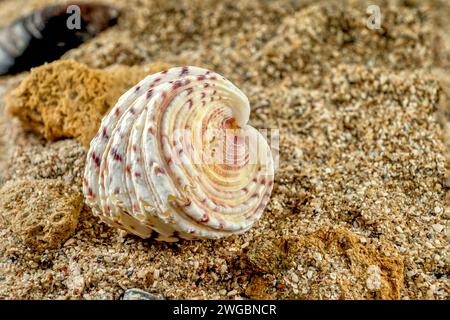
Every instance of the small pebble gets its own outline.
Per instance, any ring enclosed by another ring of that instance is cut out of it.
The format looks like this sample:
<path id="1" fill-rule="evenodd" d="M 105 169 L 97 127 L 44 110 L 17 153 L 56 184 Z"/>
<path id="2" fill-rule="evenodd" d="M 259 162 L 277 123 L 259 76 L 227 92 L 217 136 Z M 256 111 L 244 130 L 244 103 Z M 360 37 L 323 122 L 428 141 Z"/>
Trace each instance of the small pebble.
<path id="1" fill-rule="evenodd" d="M 125 291 L 123 298 L 123 300 L 165 300 L 162 298 L 157 296 L 137 288 L 133 288 Z"/>
<path id="2" fill-rule="evenodd" d="M 436 232 L 441 232 L 444 228 L 444 226 L 440 224 L 433 224 L 432 227 Z"/>
<path id="3" fill-rule="evenodd" d="M 234 289 L 230 291 L 227 293 L 227 296 L 233 296 L 238 294 L 238 291 Z"/>
<path id="4" fill-rule="evenodd" d="M 438 214 L 442 212 L 442 208 L 440 207 L 435 207 L 434 210 L 435 213 Z"/>

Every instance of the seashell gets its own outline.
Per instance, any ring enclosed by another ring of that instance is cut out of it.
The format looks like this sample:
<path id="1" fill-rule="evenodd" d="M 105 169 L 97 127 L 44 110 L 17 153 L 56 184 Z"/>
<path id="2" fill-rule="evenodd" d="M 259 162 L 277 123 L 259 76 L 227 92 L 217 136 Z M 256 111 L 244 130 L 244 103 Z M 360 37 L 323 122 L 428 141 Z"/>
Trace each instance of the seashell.
<path id="1" fill-rule="evenodd" d="M 211 71 L 196 67 L 177 67 L 148 76 L 121 96 L 116 104 L 104 118 L 97 134 L 90 144 L 84 176 L 83 192 L 87 203 L 102 221 L 144 238 L 156 235 L 157 240 L 176 241 L 180 238 L 189 239 L 219 238 L 245 232 L 260 218 L 269 200 L 273 185 L 274 164 L 270 148 L 264 136 L 257 130 L 247 124 L 250 113 L 249 101 L 245 95 L 227 79 Z"/>
<path id="2" fill-rule="evenodd" d="M 68 10 L 70 4 L 57 4 L 44 7 L 14 21 L 6 27 L 0 29 L 0 75 L 11 74 L 28 70 L 32 67 L 58 59 L 68 50 L 76 47 L 95 36 L 100 32 L 117 22 L 118 10 L 112 7 L 100 4 L 77 3 L 72 5 L 79 7 L 80 19 L 80 28 L 69 29 L 67 24 L 74 11 Z"/>

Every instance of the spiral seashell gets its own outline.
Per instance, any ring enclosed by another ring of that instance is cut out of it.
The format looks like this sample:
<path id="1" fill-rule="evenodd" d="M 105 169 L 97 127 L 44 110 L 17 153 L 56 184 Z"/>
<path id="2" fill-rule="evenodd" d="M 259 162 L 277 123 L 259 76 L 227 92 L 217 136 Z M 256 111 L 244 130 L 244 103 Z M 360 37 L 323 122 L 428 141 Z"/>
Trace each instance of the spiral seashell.
<path id="1" fill-rule="evenodd" d="M 104 222 L 126 230 L 143 238 L 148 238 L 156 231 L 158 240 L 176 241 L 180 238 L 191 239 L 218 238 L 245 232 L 260 218 L 269 200 L 273 185 L 274 165 L 270 148 L 264 136 L 256 129 L 248 125 L 250 109 L 247 97 L 227 79 L 211 71 L 196 67 L 176 67 L 147 77 L 123 95 L 103 120 L 96 137 L 91 141 L 84 177 L 83 190 L 87 203 Z"/>

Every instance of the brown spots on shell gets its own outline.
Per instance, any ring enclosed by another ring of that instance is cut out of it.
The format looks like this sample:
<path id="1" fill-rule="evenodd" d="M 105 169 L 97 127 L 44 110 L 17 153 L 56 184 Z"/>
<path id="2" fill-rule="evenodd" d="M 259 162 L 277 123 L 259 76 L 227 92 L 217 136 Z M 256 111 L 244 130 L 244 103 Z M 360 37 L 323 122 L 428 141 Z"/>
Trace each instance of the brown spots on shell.
<path id="1" fill-rule="evenodd" d="M 257 211 L 261 211 L 265 209 L 266 205 L 263 203 L 262 203 L 257 207 Z"/>
<path id="2" fill-rule="evenodd" d="M 138 92 L 139 91 L 141 87 L 140 86 L 136 86 L 135 88 L 135 92 Z"/>
<path id="3" fill-rule="evenodd" d="M 206 76 L 204 75 L 199 75 L 198 77 L 197 75 L 197 80 L 200 81 L 202 81 L 206 79 Z"/>
<path id="4" fill-rule="evenodd" d="M 154 171 L 155 175 L 160 174 L 165 174 L 165 170 L 161 167 L 160 166 L 156 166 L 154 169 Z"/>
<path id="5" fill-rule="evenodd" d="M 131 172 L 131 165 L 126 165 L 126 174 L 127 172 L 130 176 Z"/>
<path id="6" fill-rule="evenodd" d="M 187 102 L 189 110 L 190 109 L 193 107 L 193 103 L 192 99 L 189 99 Z"/>
<path id="7" fill-rule="evenodd" d="M 180 76 L 183 76 L 189 74 L 189 69 L 186 65 L 185 67 L 182 67 L 180 74 Z"/>
<path id="8" fill-rule="evenodd" d="M 161 80 L 161 78 L 156 78 L 154 81 L 153 79 L 152 86 L 160 82 Z"/>
<path id="9" fill-rule="evenodd" d="M 123 160 L 122 155 L 116 150 L 118 149 L 112 148 L 111 149 L 110 153 L 113 158 L 113 160 L 120 162 L 124 161 Z"/>
<path id="10" fill-rule="evenodd" d="M 94 152 L 92 152 L 91 157 L 91 158 L 94 162 L 96 166 L 96 167 L 100 167 L 101 163 L 101 160 L 99 156 Z"/>
<path id="11" fill-rule="evenodd" d="M 206 214 L 204 214 L 201 219 L 200 222 L 207 223 L 209 220 L 210 219 L 208 215 Z"/>
<path id="12" fill-rule="evenodd" d="M 187 89 L 186 90 L 186 95 L 191 95 L 193 93 L 194 89 L 191 87 Z"/>
<path id="13" fill-rule="evenodd" d="M 136 178 L 141 178 L 141 173 L 139 172 L 135 172 L 134 175 Z"/>
<path id="14" fill-rule="evenodd" d="M 121 114 L 120 108 L 116 108 L 115 112 L 114 110 L 114 116 L 115 114 L 116 118 L 118 118 L 122 115 Z"/>
<path id="15" fill-rule="evenodd" d="M 91 187 L 89 187 L 88 190 L 88 196 L 91 197 L 95 197 L 94 193 Z"/>
<path id="16" fill-rule="evenodd" d="M 133 152 L 137 152 L 137 148 L 136 144 L 133 144 L 132 146 L 132 150 Z"/>
<path id="17" fill-rule="evenodd" d="M 152 135 L 154 134 L 154 130 L 153 127 L 148 127 L 147 132 Z"/>
<path id="18" fill-rule="evenodd" d="M 102 136 L 101 134 L 102 139 L 107 140 L 109 140 L 109 134 L 108 136 L 106 127 L 103 127 L 102 130 Z"/>
<path id="19" fill-rule="evenodd" d="M 146 95 L 146 99 L 150 99 L 152 97 L 153 93 L 153 89 L 151 89 L 147 91 Z"/>
<path id="20" fill-rule="evenodd" d="M 178 80 L 174 82 L 172 86 L 172 90 L 175 90 L 181 87 L 182 85 L 181 81 L 179 80 Z"/>

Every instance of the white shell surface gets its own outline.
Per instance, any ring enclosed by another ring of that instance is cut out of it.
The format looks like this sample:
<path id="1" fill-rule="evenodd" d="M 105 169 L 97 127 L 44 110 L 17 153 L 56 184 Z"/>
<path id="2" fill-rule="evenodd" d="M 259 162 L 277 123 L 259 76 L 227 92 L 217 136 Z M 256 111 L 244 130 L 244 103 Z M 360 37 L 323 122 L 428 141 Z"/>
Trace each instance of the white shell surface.
<path id="1" fill-rule="evenodd" d="M 86 202 L 103 221 L 144 238 L 150 237 L 153 231 L 158 232 L 158 240 L 175 241 L 180 237 L 186 239 L 217 238 L 245 232 L 260 218 L 269 200 L 273 185 L 274 167 L 272 155 L 266 140 L 257 130 L 247 124 L 250 114 L 250 106 L 247 98 L 237 87 L 220 75 L 208 70 L 192 66 L 173 68 L 147 77 L 124 94 L 103 120 L 96 136 L 91 142 L 85 170 L 83 190 Z"/>

